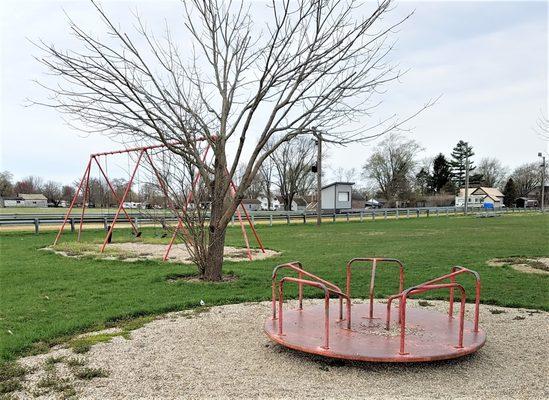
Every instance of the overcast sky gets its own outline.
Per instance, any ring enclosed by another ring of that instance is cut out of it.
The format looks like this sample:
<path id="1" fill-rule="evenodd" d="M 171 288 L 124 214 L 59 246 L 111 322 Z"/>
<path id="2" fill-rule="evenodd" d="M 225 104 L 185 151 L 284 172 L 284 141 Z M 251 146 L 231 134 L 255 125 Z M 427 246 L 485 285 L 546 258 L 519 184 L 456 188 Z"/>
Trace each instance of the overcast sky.
<path id="1" fill-rule="evenodd" d="M 440 152 L 448 154 L 459 139 L 467 140 L 474 147 L 477 160 L 485 156 L 495 156 L 511 168 L 525 162 L 534 161 L 539 150 L 547 152 L 547 142 L 542 141 L 532 130 L 541 111 L 547 116 L 548 104 L 548 2 L 460 2 L 433 1 L 429 2 L 398 2 L 392 16 L 397 18 L 415 10 L 413 17 L 398 32 L 398 44 L 390 58 L 409 70 L 400 83 L 391 87 L 385 98 L 382 110 L 407 115 L 430 99 L 442 95 L 437 104 L 415 119 L 409 126 L 414 130 L 409 134 L 425 148 L 420 158 L 433 156 Z M 71 47 L 64 11 L 92 30 L 97 18 L 87 1 L 14 1 L 2 0 L 1 5 L 1 38 L 0 169 L 12 172 L 16 179 L 29 175 L 37 175 L 65 183 L 71 182 L 82 173 L 89 153 L 121 147 L 104 137 L 96 135 L 85 137 L 69 128 L 54 110 L 25 106 L 25 98 L 39 98 L 45 93 L 31 81 L 43 77 L 44 69 L 31 57 L 38 52 L 27 39 L 43 39 L 61 48 Z M 145 20 L 151 19 L 153 25 L 165 17 L 173 24 L 181 24 L 181 6 L 178 1 L 103 1 L 104 7 L 122 26 L 131 28 L 132 20 L 130 9 L 137 9 Z M 330 149 L 328 163 L 333 170 L 339 167 L 360 169 L 375 143 Z"/>

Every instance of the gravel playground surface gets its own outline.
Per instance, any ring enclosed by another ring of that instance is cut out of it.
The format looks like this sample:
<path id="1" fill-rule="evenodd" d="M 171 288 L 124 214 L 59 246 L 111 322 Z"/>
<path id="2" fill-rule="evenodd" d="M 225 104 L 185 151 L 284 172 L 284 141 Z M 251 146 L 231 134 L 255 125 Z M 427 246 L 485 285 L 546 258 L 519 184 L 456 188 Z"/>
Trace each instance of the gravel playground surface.
<path id="1" fill-rule="evenodd" d="M 90 366 L 104 369 L 109 375 L 89 380 L 77 380 L 68 373 L 66 366 L 59 364 L 56 372 L 73 383 L 78 399 L 111 399 L 144 398 L 148 399 L 233 398 L 354 398 L 392 399 L 396 398 L 433 399 L 538 399 L 548 398 L 548 341 L 549 316 L 546 312 L 481 305 L 480 325 L 487 333 L 487 343 L 478 353 L 455 360 L 421 364 L 381 364 L 346 362 L 298 353 L 271 343 L 262 331 L 265 319 L 270 315 L 270 301 L 214 307 L 203 313 L 183 312 L 168 314 L 132 332 L 129 340 L 119 336 L 106 343 L 97 344 L 87 353 L 80 355 Z M 35 372 L 28 376 L 24 384 L 26 390 L 15 393 L 16 398 L 34 398 L 36 382 L 44 375 L 44 361 L 53 356 L 73 356 L 70 349 L 58 348 L 47 354 L 20 359 L 21 364 L 35 368 Z M 445 310 L 448 303 L 429 300 L 431 308 Z M 467 319 L 471 320 L 472 305 L 468 304 Z M 41 397 L 56 398 L 58 394 L 50 393 Z M 416 301 L 409 301 L 413 306 L 420 307 Z"/>

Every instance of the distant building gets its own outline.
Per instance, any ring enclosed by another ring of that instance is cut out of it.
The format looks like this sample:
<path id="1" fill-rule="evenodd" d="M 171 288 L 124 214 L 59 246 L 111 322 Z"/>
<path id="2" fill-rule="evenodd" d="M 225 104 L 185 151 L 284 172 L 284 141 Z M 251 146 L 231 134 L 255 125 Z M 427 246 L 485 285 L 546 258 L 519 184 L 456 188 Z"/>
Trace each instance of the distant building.
<path id="1" fill-rule="evenodd" d="M 25 194 L 21 193 L 16 196 L 3 198 L 2 203 L 4 207 L 26 207 L 33 208 L 31 207 L 39 208 L 43 208 L 47 207 L 47 199 L 44 195 L 40 194 Z"/>
<path id="2" fill-rule="evenodd" d="M 492 207 L 499 207 L 503 206 L 503 200 L 504 196 L 497 188 L 481 187 L 472 188 L 468 189 L 468 207 L 475 208 L 482 208 L 486 205 Z M 465 203 L 465 188 L 461 188 L 459 194 L 455 199 L 455 203 L 456 207 L 464 207 Z"/>
<path id="3" fill-rule="evenodd" d="M 292 202 L 292 211 L 304 211 L 307 209 L 307 205 L 308 205 L 307 201 L 302 197 L 295 196 Z"/>
<path id="4" fill-rule="evenodd" d="M 241 203 L 242 203 L 246 210 L 251 211 L 257 211 L 261 210 L 261 206 L 262 202 L 260 200 L 256 199 L 243 199 Z"/>
<path id="5" fill-rule="evenodd" d="M 0 198 L 0 207 L 23 207 L 24 205 L 24 199 L 20 197 L 16 196 L 9 196 L 11 197 L 6 197 Z"/>
<path id="6" fill-rule="evenodd" d="M 529 191 L 525 197 L 526 197 L 531 200 L 536 200 L 538 204 L 540 203 L 541 199 L 541 185 L 538 186 Z M 545 204 L 549 204 L 549 186 L 545 184 L 544 189 Z"/>
<path id="7" fill-rule="evenodd" d="M 321 205 L 323 210 L 333 210 L 337 212 L 343 210 L 348 210 L 352 208 L 352 190 L 353 182 L 335 182 L 323 187 L 321 191 Z"/>
<path id="8" fill-rule="evenodd" d="M 261 210 L 264 211 L 275 211 L 280 209 L 281 208 L 281 204 L 278 198 L 274 197 L 271 198 L 270 207 L 269 209 L 269 203 L 267 197 L 263 196 L 264 197 L 259 197 L 258 199 L 261 203 Z"/>
<path id="9" fill-rule="evenodd" d="M 526 197 L 520 197 L 515 200 L 515 204 L 517 208 L 530 208 L 534 207 L 534 208 L 539 206 L 538 201 L 537 199 L 533 199 Z"/>

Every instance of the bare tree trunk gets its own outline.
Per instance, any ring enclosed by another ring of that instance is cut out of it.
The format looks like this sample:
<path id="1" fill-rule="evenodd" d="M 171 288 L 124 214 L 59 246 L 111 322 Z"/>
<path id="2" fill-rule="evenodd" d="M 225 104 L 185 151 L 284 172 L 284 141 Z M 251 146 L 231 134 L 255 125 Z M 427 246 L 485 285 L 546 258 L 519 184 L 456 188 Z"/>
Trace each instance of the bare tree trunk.
<path id="1" fill-rule="evenodd" d="M 227 175 L 224 155 L 216 156 L 215 163 L 215 178 L 213 184 L 213 188 L 209 229 L 208 246 L 203 274 L 205 279 L 209 281 L 217 281 L 221 280 L 224 251 L 225 236 L 228 223 L 222 222 L 222 218 L 227 209 L 229 179 Z"/>

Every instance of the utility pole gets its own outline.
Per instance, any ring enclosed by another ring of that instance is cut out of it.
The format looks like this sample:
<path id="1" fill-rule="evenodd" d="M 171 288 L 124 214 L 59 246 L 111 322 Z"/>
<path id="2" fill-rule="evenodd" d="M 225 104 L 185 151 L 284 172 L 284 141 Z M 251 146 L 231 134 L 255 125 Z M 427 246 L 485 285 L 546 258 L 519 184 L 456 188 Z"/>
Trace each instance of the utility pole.
<path id="1" fill-rule="evenodd" d="M 322 185 L 322 134 L 314 127 L 312 127 L 312 131 L 314 136 L 316 137 L 317 151 L 316 171 L 317 175 L 317 201 L 316 210 L 317 216 L 316 225 L 319 226 L 321 225 L 322 215 L 321 195 Z"/>
<path id="2" fill-rule="evenodd" d="M 541 175 L 541 212 L 544 213 L 545 204 L 545 180 L 546 164 L 546 160 L 544 155 L 540 152 L 539 151 L 538 156 L 542 158 L 542 162 L 541 167 L 542 168 Z"/>
<path id="3" fill-rule="evenodd" d="M 465 193 L 464 212 L 466 216 L 468 213 L 468 209 L 469 181 L 469 147 L 467 141 L 465 144 L 466 157 L 465 170 Z"/>

